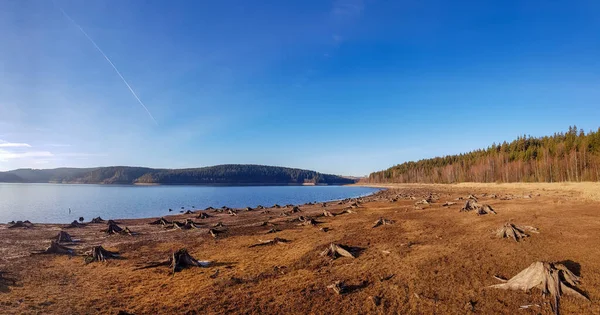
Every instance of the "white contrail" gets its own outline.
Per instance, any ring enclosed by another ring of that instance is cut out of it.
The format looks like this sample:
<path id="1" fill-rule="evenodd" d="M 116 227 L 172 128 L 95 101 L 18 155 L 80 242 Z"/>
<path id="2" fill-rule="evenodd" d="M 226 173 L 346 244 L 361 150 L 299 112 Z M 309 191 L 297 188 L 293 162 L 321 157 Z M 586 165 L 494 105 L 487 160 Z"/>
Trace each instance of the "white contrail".
<path id="1" fill-rule="evenodd" d="M 67 14 L 61 7 L 57 6 L 58 8 L 67 19 L 77 27 L 102 55 L 106 60 L 112 67 L 122 80 L 132 94 L 138 102 L 144 109 L 150 117 L 154 122 L 156 124 L 158 124 L 154 117 L 148 109 L 140 99 L 120 72 L 110 59 L 89 35 L 85 31 L 82 27 Z"/>

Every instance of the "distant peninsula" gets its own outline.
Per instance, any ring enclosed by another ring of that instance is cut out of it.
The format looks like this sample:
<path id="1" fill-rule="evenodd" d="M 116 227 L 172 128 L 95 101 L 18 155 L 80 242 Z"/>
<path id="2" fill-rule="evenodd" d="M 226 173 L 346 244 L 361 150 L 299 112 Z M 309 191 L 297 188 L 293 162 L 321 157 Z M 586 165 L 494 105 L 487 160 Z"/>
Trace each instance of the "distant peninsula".
<path id="1" fill-rule="evenodd" d="M 351 184 L 357 181 L 352 178 L 328 174 L 323 174 L 315 171 L 283 167 L 255 165 L 228 164 L 197 168 L 177 169 L 157 169 L 141 167 L 118 166 L 87 168 L 26 169 L 18 169 L 4 172 L 0 172 L 0 182 L 11 183 L 57 183 L 80 184 L 129 184 L 150 185 L 154 184 L 175 185 L 332 185 Z"/>

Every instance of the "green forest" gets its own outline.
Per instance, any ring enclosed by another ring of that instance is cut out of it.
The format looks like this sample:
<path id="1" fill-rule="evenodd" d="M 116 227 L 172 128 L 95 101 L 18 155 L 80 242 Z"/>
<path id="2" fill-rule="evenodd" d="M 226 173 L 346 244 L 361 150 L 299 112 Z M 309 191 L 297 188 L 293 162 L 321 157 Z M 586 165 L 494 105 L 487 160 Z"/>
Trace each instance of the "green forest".
<path id="1" fill-rule="evenodd" d="M 426 159 L 415 162 L 408 162 L 397 165 L 385 170 L 370 174 L 368 181 L 374 183 L 446 183 L 469 182 L 537 182 L 600 181 L 600 129 L 586 133 L 582 130 L 578 130 L 576 126 L 571 126 L 566 133 L 556 133 L 551 136 L 538 137 L 522 136 L 511 142 L 504 142 L 500 144 L 493 144 L 486 149 L 481 149 L 462 154 Z"/>
<path id="2" fill-rule="evenodd" d="M 319 173 L 314 171 L 282 167 L 255 165 L 238 165 L 231 164 L 198 168 L 180 169 L 157 169 L 138 167 L 117 166 L 92 168 L 25 169 L 21 169 L 5 172 L 0 172 L 0 182 L 27 183 L 70 183 L 93 184 L 216 184 L 230 185 L 239 184 L 246 185 L 333 184 L 347 184 L 354 183 L 354 180 L 339 176 Z"/>

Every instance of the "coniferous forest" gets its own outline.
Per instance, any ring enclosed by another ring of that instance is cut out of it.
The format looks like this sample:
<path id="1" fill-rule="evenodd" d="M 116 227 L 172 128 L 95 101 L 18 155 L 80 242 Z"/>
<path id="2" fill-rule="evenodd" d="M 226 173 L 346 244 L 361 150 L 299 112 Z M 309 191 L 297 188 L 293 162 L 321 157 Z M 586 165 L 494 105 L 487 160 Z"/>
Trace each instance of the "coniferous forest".
<path id="1" fill-rule="evenodd" d="M 469 182 L 535 182 L 600 181 L 600 129 L 586 133 L 574 126 L 565 133 L 556 133 L 551 136 L 538 137 L 522 136 L 509 143 L 494 144 L 486 149 L 481 149 L 463 154 L 446 156 L 399 164 L 388 169 L 370 174 L 368 181 L 375 183 L 446 183 Z"/>
<path id="2" fill-rule="evenodd" d="M 140 167 L 115 166 L 111 167 L 85 168 L 30 169 L 21 169 L 5 172 L 0 172 L 0 182 L 27 183 L 68 183 L 91 184 L 156 184 L 241 185 L 289 185 L 318 184 L 351 184 L 355 182 L 353 179 L 301 169 L 258 165 L 238 165 L 231 164 L 198 168 L 180 169 L 156 169 Z"/>

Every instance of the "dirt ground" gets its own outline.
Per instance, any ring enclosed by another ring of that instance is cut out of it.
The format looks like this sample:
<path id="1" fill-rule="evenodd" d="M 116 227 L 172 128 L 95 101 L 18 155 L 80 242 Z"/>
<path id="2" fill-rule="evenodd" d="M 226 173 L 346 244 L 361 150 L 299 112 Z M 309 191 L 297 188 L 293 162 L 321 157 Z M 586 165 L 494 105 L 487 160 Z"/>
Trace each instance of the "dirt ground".
<path id="1" fill-rule="evenodd" d="M 63 229 L 82 242 L 72 247 L 81 255 L 96 244 L 120 252 L 122 259 L 85 264 L 83 256 L 30 255 L 30 251 L 46 248 L 62 226 L 37 224 L 31 229 L 7 229 L 8 225 L 0 225 L 0 271 L 9 272 L 4 276 L 16 279 L 16 284 L 0 281 L 0 314 L 81 314 L 129 312 L 135 314 L 212 314 L 216 313 L 307 314 L 551 314 L 550 302 L 536 288 L 530 292 L 507 291 L 487 287 L 500 282 L 493 276 L 510 278 L 536 261 L 562 262 L 582 278 L 579 287 L 590 297 L 590 301 L 563 295 L 560 308 L 562 314 L 600 314 L 600 201 L 595 193 L 600 191 L 600 185 L 590 183 L 584 187 L 534 184 L 508 185 L 461 184 L 457 185 L 395 185 L 373 196 L 361 198 L 357 208 L 350 207 L 355 200 L 300 206 L 301 212 L 281 216 L 292 208 L 268 208 L 264 210 L 240 211 L 237 216 L 206 210 L 212 217 L 205 219 L 196 218 L 198 213 L 165 217 L 170 220 L 192 218 L 201 228 L 188 230 L 169 229 L 148 223 L 156 219 L 116 220 L 140 235 L 105 235 L 106 223 L 90 224 L 82 228 Z M 167 266 L 140 270 L 134 269 L 150 262 L 167 259 L 172 252 L 185 247 L 195 259 L 212 261 L 212 266 L 188 268 L 172 275 Z M 492 232 L 507 222 L 537 227 L 540 232 L 519 242 L 496 238 Z M 464 199 L 470 194 L 494 208 L 498 213 L 480 216 L 473 212 L 460 212 Z M 334 260 L 319 254 L 331 243 L 342 244 L 351 248 L 356 258 L 341 257 Z M 290 242 L 268 246 L 248 247 L 275 236 Z M 226 232 L 214 238 L 207 232 L 216 222 L 223 222 Z M 345 282 L 347 292 L 338 295 L 327 286 L 338 280 Z M 298 216 L 309 216 L 320 222 L 315 226 L 299 225 Z M 371 228 L 380 216 L 396 223 Z M 353 211 L 331 217 L 319 216 L 325 210 L 338 214 L 345 209 Z M 414 205 L 431 194 L 433 201 L 430 205 Z M 446 200 L 457 204 L 447 207 L 441 206 Z M 271 227 L 282 231 L 265 235 Z M 265 221 L 275 224 L 262 226 Z"/>

